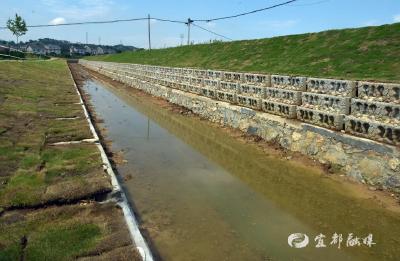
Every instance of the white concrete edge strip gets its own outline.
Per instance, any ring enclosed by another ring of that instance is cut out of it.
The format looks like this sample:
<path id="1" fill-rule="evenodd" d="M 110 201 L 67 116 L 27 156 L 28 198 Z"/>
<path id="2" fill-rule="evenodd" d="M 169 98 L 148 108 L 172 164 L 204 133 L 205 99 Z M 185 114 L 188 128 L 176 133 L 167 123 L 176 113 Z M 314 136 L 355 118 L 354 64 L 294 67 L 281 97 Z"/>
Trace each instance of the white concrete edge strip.
<path id="1" fill-rule="evenodd" d="M 100 140 L 96 139 L 92 138 L 93 139 L 85 139 L 77 141 L 58 142 L 50 144 L 50 146 L 67 145 L 73 144 L 90 143 L 95 143 L 99 141 Z"/>
<path id="2" fill-rule="evenodd" d="M 118 181 L 103 147 L 102 147 L 101 143 L 96 143 L 97 146 L 100 152 L 104 167 L 110 177 L 113 188 L 113 192 L 119 192 L 121 196 L 121 201 L 117 203 L 123 211 L 125 220 L 129 230 L 132 239 L 136 246 L 138 251 L 142 257 L 143 261 L 154 261 L 153 257 L 149 247 L 141 233 L 136 219 L 133 212 L 128 203 L 127 198 Z M 85 105 L 83 101 L 81 93 L 78 88 L 74 80 L 71 72 L 68 67 L 70 76 L 74 85 L 76 91 L 79 97 L 81 105 L 84 111 L 85 116 L 88 122 L 91 132 L 95 139 L 99 140 L 98 135 L 94 127 Z"/>

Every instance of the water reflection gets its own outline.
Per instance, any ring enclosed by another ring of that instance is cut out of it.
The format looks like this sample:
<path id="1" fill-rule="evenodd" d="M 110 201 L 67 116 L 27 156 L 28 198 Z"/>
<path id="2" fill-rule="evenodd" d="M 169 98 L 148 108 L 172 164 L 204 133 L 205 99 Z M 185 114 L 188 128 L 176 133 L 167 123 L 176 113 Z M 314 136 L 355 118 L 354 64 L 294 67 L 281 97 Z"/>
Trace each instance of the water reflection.
<path id="1" fill-rule="evenodd" d="M 267 155 L 251 145 L 246 145 L 228 136 L 222 131 L 196 119 L 172 113 L 152 103 L 146 98 L 129 97 L 125 91 L 88 80 L 85 89 L 90 95 L 96 111 L 103 120 L 115 150 L 124 150 L 128 164 L 120 166 L 120 173 L 133 175 L 133 179 L 125 183 L 152 238 L 163 259 L 170 260 L 318 260 L 375 260 L 379 259 L 396 260 L 400 233 L 398 216 L 354 195 L 340 184 L 298 164 Z M 365 247 L 346 248 L 344 241 L 340 250 L 332 246 L 322 249 L 315 249 L 314 237 L 320 233 L 327 235 L 325 244 L 329 245 L 331 235 L 336 232 L 344 234 L 353 233 L 362 237 L 372 232 L 377 245 L 370 249 Z M 310 246 L 301 250 L 290 248 L 287 243 L 288 234 L 302 231 L 310 236 Z"/>

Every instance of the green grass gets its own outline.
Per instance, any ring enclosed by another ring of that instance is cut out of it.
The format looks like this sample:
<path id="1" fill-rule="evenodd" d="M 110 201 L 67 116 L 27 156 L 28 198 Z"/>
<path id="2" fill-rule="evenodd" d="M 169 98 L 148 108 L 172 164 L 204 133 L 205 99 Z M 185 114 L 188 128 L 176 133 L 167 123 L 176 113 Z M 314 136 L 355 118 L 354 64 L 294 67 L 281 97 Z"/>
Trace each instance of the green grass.
<path id="1" fill-rule="evenodd" d="M 96 242 L 96 238 L 101 234 L 100 228 L 94 224 L 74 224 L 68 227 L 62 226 L 54 228 L 50 228 L 35 235 L 30 238 L 33 242 L 26 250 L 26 256 L 27 260 L 37 261 L 44 260 L 66 260 L 66 257 L 75 256 L 79 254 L 83 251 L 94 246 Z"/>
<path id="2" fill-rule="evenodd" d="M 221 42 L 209 44 L 203 44 L 147 51 L 127 52 L 110 55 L 85 57 L 89 60 L 146 64 L 179 67 L 192 67 L 208 69 L 219 69 L 236 71 L 255 72 L 271 74 L 283 74 L 354 79 L 389 81 L 400 81 L 400 23 L 373 27 L 366 27 L 353 29 L 335 30 L 313 33 L 253 40 L 236 41 L 225 43 Z"/>
<path id="3" fill-rule="evenodd" d="M 76 144 L 53 146 L 54 142 L 79 140 L 92 137 L 90 130 L 82 109 L 65 61 L 48 61 L 0 62 L 0 69 L 0 260 L 75 260 L 80 256 L 98 256 L 111 250 L 124 247 L 123 251 L 135 252 L 120 209 L 116 208 L 114 203 L 106 204 L 85 203 L 73 204 L 73 200 L 91 200 L 94 194 L 109 192 L 112 188 L 108 175 L 104 173 L 99 150 L 95 144 Z M 51 206 L 55 203 L 61 204 L 67 202 L 71 205 Z M 67 120 L 58 120 L 55 118 L 75 118 L 79 119 Z M 26 207 L 36 208 L 19 210 Z"/>
<path id="4" fill-rule="evenodd" d="M 30 260 L 28 261 L 41 260 L 75 260 L 80 256 L 92 255 L 128 244 L 124 238 L 126 231 L 126 227 L 123 219 L 121 215 L 121 210 L 117 209 L 111 204 L 95 204 L 91 203 L 84 205 L 71 205 L 45 208 L 37 210 L 15 211 L 9 211 L 0 216 L 0 260 Z M 120 242 L 113 242 L 111 235 L 119 236 Z M 24 237 L 26 244 L 22 244 Z"/>
<path id="5" fill-rule="evenodd" d="M 68 145 L 70 146 L 50 147 L 43 148 L 42 152 L 26 152 L 22 153 L 21 160 L 13 163 L 18 166 L 7 179 L 7 183 L 0 189 L 0 207 L 13 207 L 33 206 L 44 203 L 51 200 L 65 200 L 79 198 L 86 193 L 89 195 L 99 190 L 99 192 L 110 189 L 108 179 L 104 174 L 101 165 L 99 152 L 96 146 L 90 145 Z M 53 187 L 53 191 L 50 196 L 47 191 Z M 73 194 L 68 191 L 68 186 L 72 187 Z M 13 148 L 9 148 L 8 151 L 13 151 Z M 9 164 L 14 162 L 8 160 Z"/>
<path id="6" fill-rule="evenodd" d="M 111 188 L 108 179 L 104 174 L 101 163 L 101 159 L 96 145 L 74 145 L 55 147 L 49 144 L 64 141 L 76 141 L 93 137 L 84 115 L 76 92 L 65 61 L 57 60 L 53 61 L 44 61 L 4 62 L 0 63 L 0 182 L 0 208 L 32 206 L 44 204 L 49 201 L 60 201 L 77 199 L 97 192 L 102 192 Z M 80 117 L 73 120 L 58 120 L 55 118 L 68 118 L 70 117 Z"/>

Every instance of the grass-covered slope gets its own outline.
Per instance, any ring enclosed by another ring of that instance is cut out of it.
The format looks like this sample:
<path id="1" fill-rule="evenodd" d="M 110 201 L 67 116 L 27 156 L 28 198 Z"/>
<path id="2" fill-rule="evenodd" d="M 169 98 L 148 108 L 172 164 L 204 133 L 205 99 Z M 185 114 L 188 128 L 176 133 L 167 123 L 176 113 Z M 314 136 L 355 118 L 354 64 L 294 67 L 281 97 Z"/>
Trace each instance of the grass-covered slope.
<path id="1" fill-rule="evenodd" d="M 147 51 L 127 52 L 111 55 L 86 57 L 90 60 L 97 60 L 183 67 L 194 67 L 212 69 L 220 69 L 238 71 L 246 71 L 266 73 L 289 74 L 322 77 L 335 77 L 351 79 L 367 79 L 387 81 L 400 81 L 400 23 L 381 26 L 339 30 L 333 30 L 315 33 L 279 37 L 264 39 L 239 41 L 224 43 L 205 44 Z"/>

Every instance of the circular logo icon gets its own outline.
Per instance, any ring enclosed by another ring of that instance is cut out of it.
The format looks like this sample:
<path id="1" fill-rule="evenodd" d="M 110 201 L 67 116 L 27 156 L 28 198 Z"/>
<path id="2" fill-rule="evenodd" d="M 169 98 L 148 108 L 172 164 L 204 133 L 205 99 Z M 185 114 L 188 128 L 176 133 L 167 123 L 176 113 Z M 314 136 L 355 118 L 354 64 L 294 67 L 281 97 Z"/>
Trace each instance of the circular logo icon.
<path id="1" fill-rule="evenodd" d="M 288 236 L 288 243 L 290 247 L 297 248 L 303 248 L 307 246 L 309 242 L 309 238 L 306 234 L 300 233 L 293 233 Z"/>

